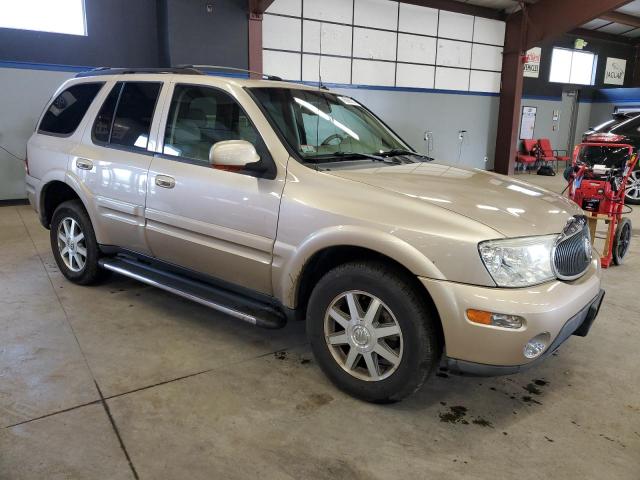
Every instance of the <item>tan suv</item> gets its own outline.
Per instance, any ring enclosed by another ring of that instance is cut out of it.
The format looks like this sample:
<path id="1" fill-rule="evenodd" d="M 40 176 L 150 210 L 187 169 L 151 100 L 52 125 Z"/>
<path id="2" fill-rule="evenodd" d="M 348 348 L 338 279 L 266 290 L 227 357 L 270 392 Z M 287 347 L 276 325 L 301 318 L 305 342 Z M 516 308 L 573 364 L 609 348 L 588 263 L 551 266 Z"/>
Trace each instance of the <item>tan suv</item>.
<path id="1" fill-rule="evenodd" d="M 395 401 L 417 390 L 442 360 L 454 371 L 486 375 L 514 373 L 545 358 L 572 334 L 586 335 L 602 301 L 598 261 L 592 257 L 589 233 L 581 210 L 561 196 L 506 176 L 438 164 L 419 154 L 359 102 L 327 90 L 272 80 L 250 80 L 206 75 L 191 67 L 160 71 L 99 70 L 81 74 L 62 85 L 46 109 L 28 145 L 27 184 L 29 198 L 50 234 L 53 253 L 64 276 L 80 285 L 93 283 L 109 270 L 183 296 L 244 321 L 269 328 L 282 327 L 288 319 L 306 318 L 308 337 L 318 363 L 334 384 L 351 394 L 370 401 Z"/>

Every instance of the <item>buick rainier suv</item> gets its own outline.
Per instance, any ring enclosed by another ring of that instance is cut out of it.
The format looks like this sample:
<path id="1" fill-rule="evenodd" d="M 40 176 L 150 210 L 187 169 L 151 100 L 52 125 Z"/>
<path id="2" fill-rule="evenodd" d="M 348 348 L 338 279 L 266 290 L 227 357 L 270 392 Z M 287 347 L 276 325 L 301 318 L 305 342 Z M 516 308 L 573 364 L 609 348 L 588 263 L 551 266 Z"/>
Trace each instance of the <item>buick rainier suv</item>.
<path id="1" fill-rule="evenodd" d="M 26 181 L 28 197 L 50 235 L 52 252 L 63 275 L 71 282 L 89 286 L 111 271 L 195 301 L 238 320 L 275 329 L 294 319 L 304 319 L 312 352 L 322 370 L 337 387 L 359 398 L 375 402 L 393 402 L 415 392 L 438 366 L 446 364 L 451 371 L 480 375 L 511 374 L 541 362 L 572 335 L 586 336 L 603 299 L 597 255 L 592 255 L 589 231 L 582 210 L 562 196 L 506 176 L 436 163 L 412 148 L 360 102 L 325 89 L 268 79 L 240 79 L 207 75 L 192 67 L 161 70 L 102 69 L 79 74 L 63 84 L 48 103 L 28 144 Z"/>

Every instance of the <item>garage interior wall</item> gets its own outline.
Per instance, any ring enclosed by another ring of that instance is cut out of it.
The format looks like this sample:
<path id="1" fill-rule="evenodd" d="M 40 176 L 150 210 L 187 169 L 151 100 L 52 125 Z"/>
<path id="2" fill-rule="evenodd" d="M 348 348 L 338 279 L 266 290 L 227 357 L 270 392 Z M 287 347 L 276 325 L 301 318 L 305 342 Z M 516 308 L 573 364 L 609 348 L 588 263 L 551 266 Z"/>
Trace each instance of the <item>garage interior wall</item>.
<path id="1" fill-rule="evenodd" d="M 567 34 L 541 45 L 541 60 L 538 78 L 524 77 L 522 106 L 537 107 L 534 138 L 549 138 L 553 149 L 566 149 L 572 132 L 568 131 L 570 112 L 568 104 L 562 100 L 567 90 L 579 90 L 578 110 L 573 137 L 576 142 L 580 141 L 582 135 L 589 127 L 597 125 L 608 119 L 615 109 L 615 103 L 610 96 L 600 92 L 614 91 L 627 92 L 617 95 L 618 100 L 627 102 L 632 94 L 633 73 L 635 66 L 635 50 L 631 44 L 607 39 L 586 37 L 587 43 L 583 50 L 597 55 L 597 64 L 593 85 L 566 85 L 549 81 L 552 52 L 554 47 L 573 49 L 577 35 Z M 605 69 L 608 56 L 627 60 L 624 81 L 622 88 L 611 88 L 610 84 L 605 83 Z M 554 111 L 559 112 L 559 120 L 553 120 Z"/>
<path id="2" fill-rule="evenodd" d="M 158 21 L 158 5 L 163 4 L 154 0 L 85 0 L 87 36 L 0 28 L 0 101 L 3 107 L 0 117 L 0 145 L 21 159 L 25 157 L 26 143 L 46 102 L 63 81 L 81 71 L 100 66 L 143 67 L 162 67 L 159 49 L 162 25 Z M 168 59 L 171 64 L 192 63 L 212 64 L 248 68 L 248 33 L 246 0 L 218 0 L 214 2 L 202 0 L 166 0 L 166 33 L 168 40 Z M 0 148 L 0 200 L 26 198 L 24 187 L 24 163 Z M 211 12 L 206 11 L 208 3 L 215 5 Z"/>
<path id="3" fill-rule="evenodd" d="M 496 129 L 505 23 L 501 21 L 385 0 L 275 0 L 265 13 L 263 23 L 263 71 L 291 80 L 317 84 L 321 79 L 323 84 L 358 99 L 380 116 L 415 148 L 444 161 L 480 168 L 492 168 Z M 433 133 L 433 149 L 429 152 L 424 138 L 426 130 Z M 461 140 L 459 133 L 465 131 Z"/>

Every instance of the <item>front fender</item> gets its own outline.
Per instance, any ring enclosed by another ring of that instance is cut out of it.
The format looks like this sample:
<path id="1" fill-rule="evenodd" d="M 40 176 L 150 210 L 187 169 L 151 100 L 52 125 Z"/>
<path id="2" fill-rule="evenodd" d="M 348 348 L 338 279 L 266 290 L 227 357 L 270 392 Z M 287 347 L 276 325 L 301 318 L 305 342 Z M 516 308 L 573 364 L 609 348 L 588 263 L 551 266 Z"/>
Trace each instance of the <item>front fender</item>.
<path id="1" fill-rule="evenodd" d="M 426 256 L 411 245 L 397 237 L 382 231 L 362 226 L 335 226 L 322 229 L 313 233 L 307 237 L 298 245 L 290 245 L 277 240 L 274 245 L 274 254 L 272 274 L 273 287 L 275 296 L 287 307 L 294 309 L 297 305 L 297 296 L 299 284 L 305 267 L 309 261 L 316 253 L 331 247 L 350 246 L 368 249 L 395 260 L 417 276 L 443 280 L 445 278 L 440 270 Z"/>

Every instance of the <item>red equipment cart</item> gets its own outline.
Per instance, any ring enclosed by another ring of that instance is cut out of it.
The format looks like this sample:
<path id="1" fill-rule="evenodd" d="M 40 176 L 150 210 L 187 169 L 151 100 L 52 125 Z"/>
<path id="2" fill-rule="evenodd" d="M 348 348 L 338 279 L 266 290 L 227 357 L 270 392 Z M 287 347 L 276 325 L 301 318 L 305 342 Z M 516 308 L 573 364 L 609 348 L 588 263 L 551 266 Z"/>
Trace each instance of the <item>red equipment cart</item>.
<path id="1" fill-rule="evenodd" d="M 623 218 L 626 183 L 637 161 L 637 156 L 634 152 L 634 147 L 628 144 L 604 142 L 599 144 L 590 142 L 577 145 L 573 153 L 573 169 L 568 178 L 569 197 L 587 213 L 592 239 L 594 239 L 598 220 L 604 220 L 608 225 L 608 230 L 600 266 L 604 268 L 610 267 L 612 260 L 617 265 L 621 264 L 628 250 L 631 237 L 631 221 L 627 218 Z"/>

